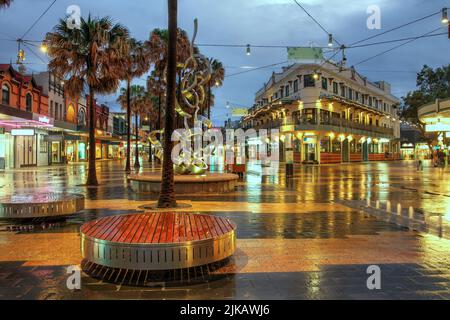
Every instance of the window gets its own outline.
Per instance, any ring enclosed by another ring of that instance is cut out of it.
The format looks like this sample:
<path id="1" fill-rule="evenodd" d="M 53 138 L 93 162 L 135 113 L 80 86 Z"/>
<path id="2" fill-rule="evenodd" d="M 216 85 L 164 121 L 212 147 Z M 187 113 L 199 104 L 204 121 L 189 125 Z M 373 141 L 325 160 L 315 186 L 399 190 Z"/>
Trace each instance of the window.
<path id="1" fill-rule="evenodd" d="M 32 112 L 32 95 L 29 93 L 27 93 L 26 96 L 26 111 L 31 112 Z"/>
<path id="2" fill-rule="evenodd" d="M 343 85 L 341 85 L 341 95 L 342 97 L 346 97 L 346 87 Z"/>
<path id="3" fill-rule="evenodd" d="M 372 106 L 372 97 L 370 97 L 369 96 L 368 101 L 369 106 Z"/>
<path id="4" fill-rule="evenodd" d="M 289 85 L 286 85 L 285 90 L 285 95 L 286 97 L 289 96 L 290 92 L 289 91 Z"/>
<path id="5" fill-rule="evenodd" d="M 59 112 L 58 107 L 58 103 L 55 102 L 55 108 L 54 106 L 55 112 L 55 117 L 54 115 L 55 119 L 57 119 L 59 114 L 58 110 Z"/>
<path id="6" fill-rule="evenodd" d="M 386 112 L 387 108 L 387 107 L 386 103 L 383 104 L 384 108 L 384 112 Z"/>
<path id="7" fill-rule="evenodd" d="M 328 79 L 324 77 L 322 77 L 322 89 L 327 90 L 328 88 L 327 83 Z"/>
<path id="8" fill-rule="evenodd" d="M 338 94 L 338 83 L 334 82 L 333 83 L 333 92 L 334 94 Z"/>
<path id="9" fill-rule="evenodd" d="M 315 81 L 313 77 L 313 75 L 309 74 L 304 76 L 304 87 L 315 87 Z"/>
<path id="10" fill-rule="evenodd" d="M 54 113 L 53 108 L 54 110 L 53 106 L 53 102 L 54 101 L 50 100 L 50 115 L 52 118 Z"/>
<path id="11" fill-rule="evenodd" d="M 10 103 L 10 89 L 8 85 L 4 84 L 2 86 L 2 104 L 9 105 Z"/>
<path id="12" fill-rule="evenodd" d="M 360 100 L 360 94 L 357 90 L 355 93 L 355 100 L 359 102 Z"/>
<path id="13" fill-rule="evenodd" d="M 79 108 L 78 115 L 78 125 L 82 126 L 86 125 L 86 114 L 84 109 L 82 107 L 80 110 Z"/>
<path id="14" fill-rule="evenodd" d="M 331 143 L 330 141 L 330 137 L 325 137 L 320 140 L 320 151 L 326 153 L 330 152 L 330 147 Z"/>
<path id="15" fill-rule="evenodd" d="M 348 98 L 351 100 L 353 100 L 353 89 L 349 88 L 348 91 Z"/>
<path id="16" fill-rule="evenodd" d="M 298 92 L 298 80 L 295 80 L 293 84 L 293 89 L 294 93 L 297 92 Z"/>
<path id="17" fill-rule="evenodd" d="M 40 153 L 47 153 L 48 151 L 48 143 L 49 142 L 45 141 L 45 135 L 39 135 L 39 147 Z"/>
<path id="18" fill-rule="evenodd" d="M 375 101 L 375 108 L 379 109 L 378 108 L 379 106 L 379 102 L 378 99 L 374 99 Z"/>

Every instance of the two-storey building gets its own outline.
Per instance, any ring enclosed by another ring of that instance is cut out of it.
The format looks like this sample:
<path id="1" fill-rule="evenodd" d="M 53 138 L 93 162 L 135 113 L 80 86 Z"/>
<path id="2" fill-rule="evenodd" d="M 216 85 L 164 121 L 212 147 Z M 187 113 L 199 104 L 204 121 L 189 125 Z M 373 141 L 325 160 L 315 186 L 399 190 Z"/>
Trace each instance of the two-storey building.
<path id="1" fill-rule="evenodd" d="M 34 76 L 22 74 L 14 69 L 10 64 L 0 64 L 0 169 L 4 169 L 17 168 L 31 166 L 41 166 L 48 165 L 48 145 L 46 137 L 53 126 L 54 119 L 49 115 L 48 104 L 48 96 L 38 84 Z"/>
<path id="2" fill-rule="evenodd" d="M 392 95 L 390 86 L 386 81 L 371 82 L 353 69 L 344 69 L 330 62 L 319 64 L 296 64 L 283 68 L 281 73 L 273 73 L 268 82 L 256 93 L 254 105 L 242 120 L 242 126 L 246 129 L 280 129 L 280 159 L 284 159 L 284 140 L 287 134 L 292 136 L 294 143 L 294 161 L 304 163 L 334 163 L 358 161 L 390 160 L 399 158 L 399 148 L 400 128 L 397 113 L 398 99 Z"/>

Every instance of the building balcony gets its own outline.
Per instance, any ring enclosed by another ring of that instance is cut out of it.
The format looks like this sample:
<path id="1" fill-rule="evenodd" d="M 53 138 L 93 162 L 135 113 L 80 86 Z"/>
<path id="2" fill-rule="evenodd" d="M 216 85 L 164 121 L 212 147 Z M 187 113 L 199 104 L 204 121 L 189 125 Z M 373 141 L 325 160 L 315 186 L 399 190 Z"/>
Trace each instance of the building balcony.
<path id="1" fill-rule="evenodd" d="M 343 133 L 364 135 L 376 137 L 390 137 L 394 136 L 394 129 L 390 128 L 373 125 L 365 124 L 346 119 L 340 118 L 336 118 L 322 119 L 320 120 L 312 118 L 309 119 L 305 118 L 297 118 L 289 125 L 294 125 L 296 130 L 305 130 L 328 131 Z"/>

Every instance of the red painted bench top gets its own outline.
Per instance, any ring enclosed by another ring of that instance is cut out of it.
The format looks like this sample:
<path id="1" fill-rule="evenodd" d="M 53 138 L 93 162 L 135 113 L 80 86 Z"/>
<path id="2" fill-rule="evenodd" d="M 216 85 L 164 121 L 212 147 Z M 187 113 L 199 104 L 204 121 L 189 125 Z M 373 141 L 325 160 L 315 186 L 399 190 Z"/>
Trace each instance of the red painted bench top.
<path id="1" fill-rule="evenodd" d="M 236 227 L 234 223 L 225 218 L 207 215 L 181 212 L 148 212 L 148 213 L 124 215 L 113 216 L 101 218 L 87 223 L 82 226 L 80 231 L 86 236 L 106 241 L 122 243 L 158 243 L 163 244 L 205 240 L 219 237 L 233 231 Z"/>

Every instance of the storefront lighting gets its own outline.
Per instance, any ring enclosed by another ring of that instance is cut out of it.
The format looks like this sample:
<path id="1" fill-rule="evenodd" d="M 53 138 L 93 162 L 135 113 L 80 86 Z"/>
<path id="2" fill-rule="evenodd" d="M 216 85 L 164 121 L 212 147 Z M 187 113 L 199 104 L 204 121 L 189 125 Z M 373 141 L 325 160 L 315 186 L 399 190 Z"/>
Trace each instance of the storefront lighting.
<path id="1" fill-rule="evenodd" d="M 322 107 L 321 100 L 319 99 L 317 100 L 316 101 L 316 108 L 321 108 Z"/>
<path id="2" fill-rule="evenodd" d="M 332 141 L 335 137 L 335 134 L 332 132 L 331 131 L 328 135 Z"/>
<path id="3" fill-rule="evenodd" d="M 347 138 L 347 139 L 350 143 L 353 139 L 352 135 L 349 135 Z"/>
<path id="4" fill-rule="evenodd" d="M 285 140 L 285 135 L 281 135 L 280 140 L 284 142 Z"/>
<path id="5" fill-rule="evenodd" d="M 428 132 L 435 132 L 450 131 L 450 124 L 442 123 L 438 123 L 436 124 L 429 124 L 425 125 L 425 131 Z"/>
<path id="6" fill-rule="evenodd" d="M 346 135 L 342 134 L 340 136 L 339 134 L 339 139 L 341 142 L 345 140 L 345 136 Z"/>
<path id="7" fill-rule="evenodd" d="M 319 75 L 316 71 L 313 75 L 313 79 L 316 80 L 320 79 L 319 78 Z"/>
<path id="8" fill-rule="evenodd" d="M 367 138 L 367 142 L 369 145 L 372 141 L 372 139 L 371 138 Z"/>
<path id="9" fill-rule="evenodd" d="M 11 132 L 10 132 L 12 136 L 34 136 L 35 132 L 34 129 L 11 129 Z"/>

